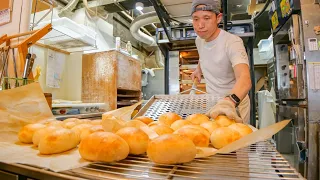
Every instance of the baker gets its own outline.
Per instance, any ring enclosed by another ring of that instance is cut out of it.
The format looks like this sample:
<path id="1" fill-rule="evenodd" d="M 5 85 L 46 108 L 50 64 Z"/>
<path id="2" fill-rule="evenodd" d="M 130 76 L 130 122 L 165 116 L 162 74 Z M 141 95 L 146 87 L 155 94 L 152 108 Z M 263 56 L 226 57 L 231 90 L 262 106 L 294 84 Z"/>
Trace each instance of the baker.
<path id="1" fill-rule="evenodd" d="M 197 67 L 191 76 L 192 80 L 196 80 L 200 82 L 202 73 L 206 81 L 206 89 L 208 93 L 224 97 L 206 114 L 213 118 L 223 114 L 239 122 L 248 123 L 250 118 L 250 101 L 248 95 L 251 85 L 248 57 L 241 38 L 218 28 L 218 26 L 222 19 L 220 0 L 193 0 L 192 5 L 192 16 L 194 29 L 198 36 L 195 40 L 200 59 Z M 237 112 L 238 109 L 239 115 Z"/>

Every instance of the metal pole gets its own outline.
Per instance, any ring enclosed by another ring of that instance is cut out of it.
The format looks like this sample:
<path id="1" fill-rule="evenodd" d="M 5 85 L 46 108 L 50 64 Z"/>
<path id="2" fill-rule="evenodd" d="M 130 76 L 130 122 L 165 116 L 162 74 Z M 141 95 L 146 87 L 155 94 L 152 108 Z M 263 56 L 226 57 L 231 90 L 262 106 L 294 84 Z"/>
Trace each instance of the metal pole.
<path id="1" fill-rule="evenodd" d="M 252 86 L 250 92 L 249 90 L 250 104 L 250 124 L 255 127 L 256 123 L 256 106 L 255 89 L 255 80 L 254 65 L 253 50 L 253 46 L 254 40 L 253 42 L 253 37 L 250 37 L 248 40 L 248 46 L 247 48 L 249 61 L 250 69 L 250 73 Z"/>
<path id="2" fill-rule="evenodd" d="M 227 8 L 228 5 L 228 1 L 227 0 L 223 0 L 223 29 L 227 31 L 227 27 L 228 15 L 228 6 Z"/>
<path id="3" fill-rule="evenodd" d="M 164 56 L 165 60 L 165 65 L 164 63 L 165 69 L 165 74 L 164 72 L 165 78 L 164 76 L 165 80 L 165 94 L 169 94 L 169 50 L 167 49 L 164 50 L 165 52 Z"/>

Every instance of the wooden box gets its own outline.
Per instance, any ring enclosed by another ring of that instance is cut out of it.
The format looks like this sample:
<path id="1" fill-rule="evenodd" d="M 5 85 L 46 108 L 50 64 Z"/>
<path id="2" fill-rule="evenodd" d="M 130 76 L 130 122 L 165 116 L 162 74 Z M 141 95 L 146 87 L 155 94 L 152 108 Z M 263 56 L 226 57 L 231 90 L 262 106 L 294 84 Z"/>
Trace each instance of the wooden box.
<path id="1" fill-rule="evenodd" d="M 109 51 L 89 54 L 84 54 L 82 60 L 82 101 L 85 103 L 106 103 L 106 109 L 107 111 L 115 109 L 121 107 L 131 105 L 140 100 L 141 100 L 141 66 L 140 61 L 117 51 L 113 50 Z"/>

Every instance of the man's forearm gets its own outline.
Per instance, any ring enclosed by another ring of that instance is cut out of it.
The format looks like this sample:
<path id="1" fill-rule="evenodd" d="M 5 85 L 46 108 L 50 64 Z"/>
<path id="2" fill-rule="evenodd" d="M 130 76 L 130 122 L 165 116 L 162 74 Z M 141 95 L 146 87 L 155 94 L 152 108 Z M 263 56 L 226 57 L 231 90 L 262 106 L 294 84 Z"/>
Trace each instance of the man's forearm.
<path id="1" fill-rule="evenodd" d="M 198 66 L 197 64 L 196 70 L 198 70 L 201 74 L 202 72 L 200 64 L 200 61 L 198 61 Z"/>
<path id="2" fill-rule="evenodd" d="M 250 76 L 248 76 L 244 74 L 240 76 L 233 88 L 231 92 L 231 94 L 233 94 L 237 95 L 240 99 L 241 100 L 243 100 L 248 93 L 251 88 L 252 84 L 251 85 L 251 80 Z"/>

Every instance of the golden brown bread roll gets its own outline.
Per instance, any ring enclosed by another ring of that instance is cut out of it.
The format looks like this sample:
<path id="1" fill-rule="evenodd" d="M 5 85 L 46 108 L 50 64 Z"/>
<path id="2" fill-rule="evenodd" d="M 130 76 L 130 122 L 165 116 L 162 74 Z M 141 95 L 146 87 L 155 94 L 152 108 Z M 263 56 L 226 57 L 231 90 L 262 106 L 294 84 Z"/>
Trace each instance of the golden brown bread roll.
<path id="1" fill-rule="evenodd" d="M 73 130 L 61 128 L 57 128 L 57 129 L 50 131 L 49 131 L 45 134 L 43 138 L 40 138 L 39 144 L 38 147 L 40 154 L 42 154 L 46 155 L 59 153 L 70 150 L 74 148 L 78 145 L 80 140 L 79 138 Z"/>
<path id="2" fill-rule="evenodd" d="M 74 122 L 68 121 L 70 122 L 63 121 L 62 127 L 67 129 L 71 129 L 76 126 L 80 124 L 79 121 L 72 121 Z"/>
<path id="3" fill-rule="evenodd" d="M 78 122 L 80 120 L 77 118 L 68 118 L 63 121 L 64 122 Z"/>
<path id="4" fill-rule="evenodd" d="M 150 160 L 156 163 L 163 164 L 171 164 L 186 163 L 192 161 L 195 157 L 197 152 L 196 147 L 191 140 L 182 136 L 175 134 L 166 134 L 156 138 L 149 142 L 147 150 L 147 154 Z"/>
<path id="5" fill-rule="evenodd" d="M 184 127 L 174 132 L 174 134 L 178 134 L 191 140 L 196 145 L 194 146 L 203 147 L 208 147 L 209 145 L 209 137 L 200 130 L 195 128 L 184 128 Z"/>
<path id="6" fill-rule="evenodd" d="M 181 128 L 186 125 L 191 125 L 193 124 L 189 121 L 185 120 L 179 120 L 175 121 L 174 123 L 172 123 L 170 127 L 172 128 L 170 129 L 177 130 Z"/>
<path id="7" fill-rule="evenodd" d="M 168 134 L 172 134 L 174 132 L 170 127 L 163 125 L 160 124 L 160 125 L 151 126 L 150 129 L 151 129 L 157 133 L 159 135 Z"/>
<path id="8" fill-rule="evenodd" d="M 155 121 L 149 117 L 143 116 L 141 116 L 136 118 L 133 120 L 138 120 L 146 124 L 147 125 Z"/>
<path id="9" fill-rule="evenodd" d="M 63 128 L 62 127 L 56 126 L 47 126 L 47 127 L 40 129 L 36 131 L 35 132 L 33 136 L 32 141 L 35 146 L 38 146 L 39 143 L 41 138 L 45 136 L 48 132 L 55 130 L 59 128 Z"/>
<path id="10" fill-rule="evenodd" d="M 102 121 L 103 120 L 92 120 L 90 123 L 90 124 L 95 125 L 101 125 Z"/>
<path id="11" fill-rule="evenodd" d="M 75 126 L 70 130 L 73 130 L 79 138 L 80 139 L 82 131 L 87 128 L 94 126 L 90 124 L 80 124 Z"/>
<path id="12" fill-rule="evenodd" d="M 118 131 L 120 129 L 124 127 L 126 122 L 123 120 L 114 116 L 109 115 L 107 116 L 103 116 L 102 122 L 101 124 L 104 130 L 104 131 L 109 132 L 114 132 L 114 133 Z"/>
<path id="13" fill-rule="evenodd" d="M 221 127 L 217 129 L 211 134 L 211 136 L 210 138 L 212 146 L 218 149 L 222 148 L 227 145 L 239 139 L 240 138 L 240 134 L 236 131 L 228 127 Z"/>
<path id="14" fill-rule="evenodd" d="M 146 127 L 148 126 L 144 123 L 138 120 L 130 120 L 132 121 L 127 121 L 125 125 L 127 127 L 134 127 L 137 128 Z"/>
<path id="15" fill-rule="evenodd" d="M 161 124 L 157 121 L 155 121 L 148 124 L 149 127 Z"/>
<path id="16" fill-rule="evenodd" d="M 242 137 L 249 134 L 253 132 L 253 130 L 248 126 L 244 124 L 240 123 L 236 123 L 234 124 L 233 124 L 229 126 L 228 127 L 232 129 L 237 131 L 238 133 L 239 131 L 240 137 Z"/>
<path id="17" fill-rule="evenodd" d="M 221 127 L 221 126 L 216 123 L 218 122 L 207 121 L 209 122 L 202 123 L 200 126 L 206 129 L 209 133 L 211 135 L 212 132 L 218 128 Z"/>
<path id="18" fill-rule="evenodd" d="M 78 123 L 81 124 L 91 124 L 92 120 L 86 119 L 79 119 Z"/>
<path id="19" fill-rule="evenodd" d="M 93 126 L 85 128 L 81 131 L 81 135 L 80 138 L 81 140 L 93 133 L 96 132 L 104 132 L 104 130 L 102 126 L 100 125 L 93 125 Z"/>
<path id="20" fill-rule="evenodd" d="M 95 132 L 88 136 L 82 140 L 79 146 L 79 152 L 82 158 L 86 160 L 92 161 L 96 161 L 111 162 L 118 161 L 124 159 L 128 156 L 129 152 L 129 146 L 125 140 L 119 136 L 113 133 L 107 132 Z"/>
<path id="21" fill-rule="evenodd" d="M 29 144 L 32 143 L 32 139 L 34 134 L 36 131 L 46 127 L 47 126 L 43 124 L 39 124 L 35 123 L 37 124 L 29 124 L 25 126 L 19 131 L 18 136 L 20 142 Z"/>
<path id="22" fill-rule="evenodd" d="M 121 129 L 116 133 L 116 134 L 123 138 L 127 143 L 129 146 L 129 154 L 132 154 L 137 155 L 142 154 L 146 152 L 148 143 L 149 141 L 149 137 L 145 132 L 138 128 L 132 127 L 126 127 Z"/>
<path id="23" fill-rule="evenodd" d="M 230 125 L 235 123 L 235 121 L 231 119 L 230 120 L 227 116 L 221 115 L 220 115 L 216 117 L 214 122 L 215 122 L 222 127 L 226 127 L 230 126 Z"/>
<path id="24" fill-rule="evenodd" d="M 210 120 L 206 115 L 200 114 L 191 114 L 193 115 L 189 115 L 186 119 L 187 120 L 194 124 L 199 125 L 205 122 L 211 121 Z"/>
<path id="25" fill-rule="evenodd" d="M 199 125 L 185 125 L 187 126 L 183 126 L 183 127 L 179 129 L 185 128 L 189 128 L 198 129 L 199 130 L 209 138 L 210 138 L 210 134 L 207 129 L 206 129 Z"/>
<path id="26" fill-rule="evenodd" d="M 63 127 L 63 121 L 55 120 L 56 121 L 51 121 L 46 124 L 48 126 L 54 126 Z"/>
<path id="27" fill-rule="evenodd" d="M 180 120 L 183 118 L 177 114 L 172 112 L 167 112 L 169 113 L 165 113 L 159 116 L 159 123 L 166 125 L 170 127 L 172 123 L 176 121 L 176 120 Z"/>

